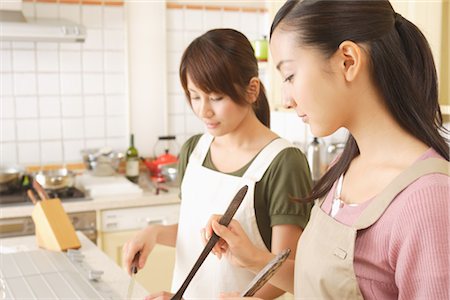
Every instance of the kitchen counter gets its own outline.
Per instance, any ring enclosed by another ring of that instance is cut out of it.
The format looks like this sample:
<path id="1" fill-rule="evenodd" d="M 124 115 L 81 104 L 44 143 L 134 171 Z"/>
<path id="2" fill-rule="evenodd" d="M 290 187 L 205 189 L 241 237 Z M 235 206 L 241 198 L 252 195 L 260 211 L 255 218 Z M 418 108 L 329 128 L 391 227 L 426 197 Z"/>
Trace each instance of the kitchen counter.
<path id="1" fill-rule="evenodd" d="M 125 299 L 127 292 L 130 278 L 126 272 L 124 271 L 81 233 L 77 231 L 82 246 L 80 250 L 84 256 L 83 262 L 93 270 L 100 270 L 104 272 L 99 281 L 101 283 L 105 283 L 107 287 L 111 290 L 112 294 L 116 295 L 115 299 Z M 23 236 L 25 237 L 4 238 L 0 240 L 0 252 L 4 253 L 33 251 L 38 249 L 36 243 L 35 236 Z M 134 286 L 132 299 L 142 299 L 148 294 L 144 288 L 136 282 Z M 121 297 L 117 297 L 118 294 Z"/>
<path id="2" fill-rule="evenodd" d="M 178 195 L 179 191 L 177 188 L 170 188 L 168 192 L 162 192 L 158 195 L 150 191 L 146 191 L 141 195 L 125 195 L 127 194 L 91 199 L 93 200 L 68 201 L 62 202 L 64 208 L 67 213 L 89 211 L 95 210 L 96 211 L 108 209 L 113 209 L 134 207 L 158 205 L 171 204 L 176 204 L 180 202 Z M 2 206 L 0 209 L 0 219 L 3 219 L 19 217 L 31 216 L 34 206 L 31 204 L 22 204 L 14 206 Z"/>

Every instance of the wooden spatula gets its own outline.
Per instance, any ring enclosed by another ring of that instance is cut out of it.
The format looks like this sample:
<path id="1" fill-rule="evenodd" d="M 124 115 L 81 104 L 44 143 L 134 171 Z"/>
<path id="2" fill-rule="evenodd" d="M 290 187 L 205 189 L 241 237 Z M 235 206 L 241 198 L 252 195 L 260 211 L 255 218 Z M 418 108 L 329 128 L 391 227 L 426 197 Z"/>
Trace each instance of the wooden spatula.
<path id="1" fill-rule="evenodd" d="M 187 277 L 179 289 L 176 293 L 170 300 L 181 300 L 183 295 L 189 284 L 200 267 L 220 237 L 213 232 L 213 234 L 206 245 Z M 228 226 L 237 210 L 242 202 L 246 194 L 248 189 L 247 184 L 240 189 L 234 197 L 224 214 L 219 221 L 219 225 Z"/>

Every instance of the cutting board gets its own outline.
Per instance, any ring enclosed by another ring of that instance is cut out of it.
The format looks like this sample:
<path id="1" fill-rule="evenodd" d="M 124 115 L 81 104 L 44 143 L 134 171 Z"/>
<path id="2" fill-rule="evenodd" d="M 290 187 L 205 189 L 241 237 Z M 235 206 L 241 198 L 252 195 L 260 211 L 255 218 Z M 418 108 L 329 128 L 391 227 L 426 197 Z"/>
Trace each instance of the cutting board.
<path id="1" fill-rule="evenodd" d="M 118 175 L 101 177 L 90 175 L 92 174 L 85 173 L 77 178 L 77 184 L 86 192 L 93 198 L 98 197 L 112 196 L 123 195 L 142 195 L 143 191 L 139 186 L 131 182 L 123 176 Z"/>

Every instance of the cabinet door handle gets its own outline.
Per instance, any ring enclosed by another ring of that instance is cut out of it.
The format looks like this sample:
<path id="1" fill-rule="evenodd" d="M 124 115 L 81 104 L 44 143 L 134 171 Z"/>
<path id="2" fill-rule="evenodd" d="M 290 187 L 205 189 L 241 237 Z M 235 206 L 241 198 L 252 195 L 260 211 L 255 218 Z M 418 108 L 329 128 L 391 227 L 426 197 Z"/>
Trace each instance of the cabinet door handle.
<path id="1" fill-rule="evenodd" d="M 118 224 L 117 222 L 109 222 L 111 223 L 107 223 L 106 226 L 108 228 L 115 228 L 119 225 Z"/>
<path id="2" fill-rule="evenodd" d="M 148 218 L 146 220 L 147 225 L 163 224 L 164 222 L 164 220 L 162 219 L 155 219 L 157 220 Z"/>

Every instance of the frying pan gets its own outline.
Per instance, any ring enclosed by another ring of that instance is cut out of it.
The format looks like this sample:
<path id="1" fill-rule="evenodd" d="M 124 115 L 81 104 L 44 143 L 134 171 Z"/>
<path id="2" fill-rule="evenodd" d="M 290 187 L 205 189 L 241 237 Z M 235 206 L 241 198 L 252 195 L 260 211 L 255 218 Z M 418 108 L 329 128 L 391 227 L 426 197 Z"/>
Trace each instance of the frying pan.
<path id="1" fill-rule="evenodd" d="M 35 180 L 46 190 L 60 190 L 70 188 L 74 186 L 75 182 L 75 178 L 76 174 L 68 169 L 62 168 L 63 169 L 50 170 L 46 170 L 38 172 L 35 176 Z"/>

